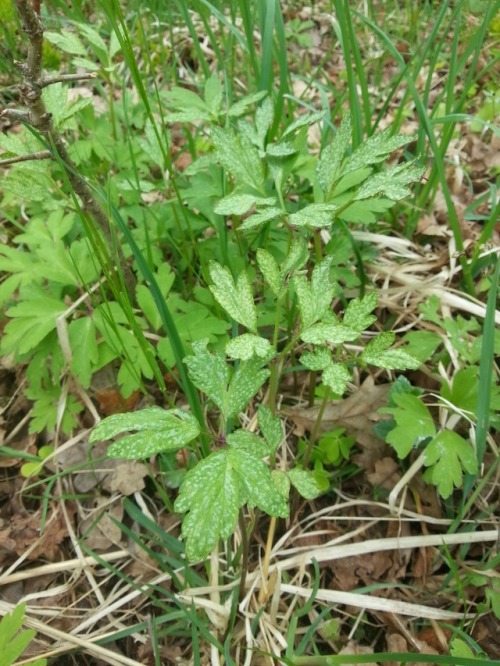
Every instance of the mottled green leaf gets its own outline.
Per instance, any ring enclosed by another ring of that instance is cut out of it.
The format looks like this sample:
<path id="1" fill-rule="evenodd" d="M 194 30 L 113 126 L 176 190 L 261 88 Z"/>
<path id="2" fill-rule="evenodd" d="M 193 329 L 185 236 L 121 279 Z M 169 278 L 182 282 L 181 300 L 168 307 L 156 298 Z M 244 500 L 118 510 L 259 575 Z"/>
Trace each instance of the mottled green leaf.
<path id="1" fill-rule="evenodd" d="M 228 539 L 234 531 L 240 506 L 239 479 L 229 460 L 227 449 L 213 453 L 199 463 L 186 474 L 174 506 L 176 512 L 181 513 L 188 512 L 182 523 L 182 534 L 186 541 L 186 555 L 189 561 L 196 562 L 207 557 L 215 547 L 219 538 Z"/>
<path id="2" fill-rule="evenodd" d="M 268 369 L 261 368 L 264 360 L 257 358 L 247 361 L 241 361 L 230 382 L 228 397 L 228 412 L 227 417 L 230 418 L 235 416 L 246 409 L 250 400 L 254 397 L 268 377 L 270 373 Z"/>
<path id="3" fill-rule="evenodd" d="M 273 197 L 266 198 L 255 195 L 236 192 L 233 193 L 222 199 L 214 206 L 214 212 L 221 215 L 242 215 L 248 212 L 254 205 L 261 206 L 271 206 L 276 203 L 276 199 Z"/>
<path id="4" fill-rule="evenodd" d="M 279 296 L 283 286 L 280 270 L 276 261 L 269 251 L 258 247 L 256 256 L 258 265 L 271 290 L 276 297 Z"/>
<path id="5" fill-rule="evenodd" d="M 372 176 L 356 191 L 355 200 L 367 199 L 379 195 L 383 195 L 388 198 L 395 201 L 405 198 L 411 194 L 409 184 L 420 180 L 425 172 L 425 167 L 417 166 L 410 163 L 403 163 L 384 172 L 379 173 Z"/>
<path id="6" fill-rule="evenodd" d="M 256 311 L 250 282 L 246 273 L 243 270 L 235 283 L 228 268 L 222 266 L 216 262 L 211 261 L 209 267 L 210 275 L 214 283 L 210 288 L 211 292 L 219 303 L 233 319 L 255 333 L 257 324 Z"/>
<path id="7" fill-rule="evenodd" d="M 282 217 L 286 214 L 284 212 L 281 208 L 275 207 L 269 207 L 271 208 L 266 208 L 246 218 L 240 228 L 245 231 L 256 228 L 266 223 Z"/>
<path id="8" fill-rule="evenodd" d="M 319 348 L 312 352 L 306 352 L 302 354 L 300 361 L 305 367 L 313 371 L 319 371 L 327 367 L 332 363 L 331 352 L 324 348 Z"/>
<path id="9" fill-rule="evenodd" d="M 295 467 L 287 472 L 287 475 L 291 483 L 303 498 L 308 499 L 313 499 L 319 496 L 323 492 L 320 486 L 317 482 L 312 472 L 305 470 L 300 467 Z"/>
<path id="10" fill-rule="evenodd" d="M 214 127 L 212 129 L 212 136 L 216 149 L 215 154 L 217 159 L 222 165 L 226 169 L 231 173 L 239 184 L 245 184 L 253 186 L 260 191 L 264 191 L 264 173 L 260 157 L 257 149 L 247 140 L 230 129 L 225 129 Z"/>
<path id="11" fill-rule="evenodd" d="M 412 135 L 395 135 L 391 136 L 392 130 L 390 127 L 381 132 L 373 135 L 360 145 L 346 161 L 342 171 L 346 174 L 364 167 L 382 162 L 395 150 L 411 142 L 415 137 Z"/>
<path id="12" fill-rule="evenodd" d="M 300 116 L 287 127 L 283 133 L 282 137 L 284 138 L 299 129 L 305 126 L 310 126 L 322 120 L 325 116 L 325 110 L 320 111 L 311 113 L 307 113 Z"/>
<path id="13" fill-rule="evenodd" d="M 316 175 L 325 196 L 328 196 L 334 184 L 338 179 L 340 175 L 340 167 L 344 158 L 347 149 L 351 141 L 352 129 L 350 116 L 346 115 L 343 119 L 331 144 L 326 147 L 322 152 L 317 164 L 316 171 Z"/>
<path id="14" fill-rule="evenodd" d="M 200 428 L 196 419 L 190 413 L 177 409 L 165 410 L 156 406 L 135 412 L 111 415 L 95 426 L 89 438 L 90 442 L 110 439 L 119 434 L 133 430 L 135 434 L 126 435 L 109 447 L 108 455 L 115 458 L 138 459 L 146 458 L 165 451 L 173 451 L 182 448 L 199 435 Z"/>
<path id="15" fill-rule="evenodd" d="M 370 341 L 363 351 L 361 357 L 364 362 L 386 369 L 417 369 L 422 363 L 402 349 L 388 349 L 396 338 L 393 332 L 385 332 L 378 335 Z"/>
<path id="16" fill-rule="evenodd" d="M 302 330 L 304 330 L 322 318 L 329 309 L 335 292 L 335 286 L 330 280 L 329 274 L 332 261 L 332 257 L 327 257 L 316 265 L 313 271 L 310 282 L 302 275 L 297 275 L 293 277 L 293 282 L 297 296 L 301 318 Z"/>
<path id="17" fill-rule="evenodd" d="M 351 379 L 351 375 L 345 366 L 339 363 L 333 363 L 325 368 L 322 375 L 322 383 L 330 388 L 336 395 L 342 395 L 346 390 L 347 384 Z"/>
<path id="18" fill-rule="evenodd" d="M 245 430 L 239 429 L 231 433 L 227 437 L 227 442 L 228 446 L 249 453 L 256 458 L 261 459 L 269 455 L 269 448 L 266 442 L 262 438 L 255 434 Z"/>
<path id="19" fill-rule="evenodd" d="M 297 212 L 289 216 L 290 225 L 291 224 L 298 227 L 306 226 L 308 227 L 319 228 L 331 226 L 333 222 L 335 213 L 339 207 L 333 204 L 310 204 Z"/>
<path id="20" fill-rule="evenodd" d="M 344 315 L 342 323 L 348 328 L 356 330 L 360 333 L 370 327 L 376 320 L 376 315 L 369 314 L 376 308 L 378 298 L 377 293 L 374 291 L 361 298 L 352 299 L 349 303 Z"/>
<path id="21" fill-rule="evenodd" d="M 188 368 L 189 375 L 196 387 L 204 393 L 217 405 L 224 417 L 227 417 L 228 405 L 228 401 L 227 393 L 230 375 L 230 369 L 222 354 L 216 353 L 209 353 L 207 349 L 208 340 L 205 339 L 192 342 L 192 348 L 195 355 L 186 357 L 184 360 Z"/>
<path id="22" fill-rule="evenodd" d="M 283 429 L 281 419 L 277 416 L 273 416 L 271 410 L 265 404 L 260 404 L 258 408 L 258 419 L 259 427 L 269 447 L 271 453 L 275 453 L 283 440 Z"/>
<path id="23" fill-rule="evenodd" d="M 270 341 L 253 334 L 243 334 L 227 342 L 225 349 L 227 355 L 234 359 L 249 360 L 255 356 L 267 359 L 274 354 Z"/>
<path id="24" fill-rule="evenodd" d="M 287 517 L 289 512 L 288 503 L 274 485 L 268 465 L 262 460 L 252 454 L 246 449 L 230 448 L 227 453 L 232 466 L 239 476 L 240 484 L 249 504 L 257 507 L 269 515 L 279 517 Z"/>
<path id="25" fill-rule="evenodd" d="M 302 340 L 307 343 L 321 345 L 328 343 L 329 344 L 336 345 L 355 340 L 361 335 L 357 330 L 347 327 L 340 323 L 318 323 L 305 330 L 301 335 Z"/>

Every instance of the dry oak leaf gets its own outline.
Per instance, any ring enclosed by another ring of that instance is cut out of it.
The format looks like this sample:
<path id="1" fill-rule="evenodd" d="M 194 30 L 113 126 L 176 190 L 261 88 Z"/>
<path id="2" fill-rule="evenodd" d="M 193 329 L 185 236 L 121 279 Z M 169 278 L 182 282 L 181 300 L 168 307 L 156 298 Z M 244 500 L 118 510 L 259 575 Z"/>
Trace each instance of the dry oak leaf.
<path id="1" fill-rule="evenodd" d="M 102 498 L 96 497 L 93 502 L 93 506 L 89 516 L 83 520 L 80 526 L 80 531 L 84 538 L 85 545 L 91 549 L 97 551 L 103 551 L 117 545 L 122 546 L 120 540 L 122 535 L 120 527 L 111 519 L 111 517 L 116 521 L 121 521 L 123 517 L 123 508 L 121 499 L 110 503 L 108 498 Z"/>
<path id="2" fill-rule="evenodd" d="M 41 527 L 41 511 L 29 514 L 17 513 L 12 516 L 10 525 L 11 529 L 10 538 L 15 540 L 17 556 L 24 555 L 28 549 L 31 549 L 27 557 L 30 560 L 35 560 L 42 556 L 50 561 L 56 561 L 60 553 L 60 545 L 68 533 L 65 517 L 58 506 L 54 505 L 48 513 L 42 532 Z M 67 512 L 71 517 L 75 512 L 75 507 L 67 502 L 66 507 Z"/>

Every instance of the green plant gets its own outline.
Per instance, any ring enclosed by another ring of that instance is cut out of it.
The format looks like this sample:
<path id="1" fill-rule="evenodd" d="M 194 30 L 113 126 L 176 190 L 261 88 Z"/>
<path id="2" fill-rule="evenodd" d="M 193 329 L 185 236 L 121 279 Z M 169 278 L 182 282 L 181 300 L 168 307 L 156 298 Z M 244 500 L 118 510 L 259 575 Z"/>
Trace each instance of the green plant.
<path id="1" fill-rule="evenodd" d="M 0 622 L 0 666 L 11 666 L 22 654 L 36 635 L 36 633 L 34 629 L 21 630 L 25 620 L 25 614 L 26 604 L 20 604 L 10 613 L 4 615 Z M 45 666 L 48 660 L 44 659 L 34 659 L 27 662 L 32 666 Z"/>
<path id="2" fill-rule="evenodd" d="M 313 229 L 329 227 L 338 219 L 366 219 L 406 194 L 410 182 L 421 175 L 421 168 L 407 163 L 375 174 L 371 165 L 383 161 L 391 151 L 407 143 L 409 137 L 391 136 L 389 131 L 376 135 L 347 155 L 351 129 L 348 117 L 343 121 L 335 141 L 322 152 L 315 168 L 311 164 L 307 173 L 316 180 L 315 201 L 297 208 L 289 185 L 303 142 L 296 135 L 319 119 L 319 114 L 307 114 L 286 128 L 279 143 L 268 144 L 265 138 L 273 120 L 272 104 L 266 99 L 256 113 L 255 124 L 240 120 L 237 133 L 231 129 L 211 128 L 216 151 L 202 160 L 202 168 L 221 163 L 236 181 L 232 192 L 213 206 L 218 215 L 231 216 L 240 236 L 240 245 L 255 246 L 255 261 L 267 286 L 265 311 L 257 309 L 256 297 L 263 288 L 255 285 L 254 267 L 243 268 L 234 279 L 229 267 L 212 260 L 208 265 L 211 293 L 232 323 L 234 334 L 222 351 L 209 352 L 207 339 L 192 343 L 193 354 L 184 359 L 190 379 L 217 411 L 215 416 L 210 410 L 203 424 L 185 410 L 152 408 L 147 411 L 109 417 L 94 428 L 91 440 L 108 439 L 131 430 L 138 431 L 117 441 L 108 450 L 113 457 L 142 458 L 192 445 L 198 453 L 198 461 L 183 480 L 174 509 L 187 514 L 183 522 L 187 557 L 194 561 L 207 557 L 220 538 L 228 538 L 234 530 L 242 506 L 257 507 L 275 517 L 286 517 L 289 511 L 288 498 L 291 484 L 307 499 L 316 496 L 322 490 L 308 468 L 315 437 L 313 433 L 301 463 L 288 470 L 275 469 L 276 452 L 282 441 L 282 428 L 275 401 L 280 377 L 292 354 L 299 357 L 303 367 L 320 375 L 325 388 L 322 409 L 331 395 L 343 396 L 351 377 L 351 366 L 372 364 L 387 369 L 416 368 L 420 363 L 402 349 L 391 348 L 396 336 L 388 331 L 376 335 L 358 355 L 347 349 L 345 343 L 357 341 L 375 322 L 376 291 L 350 301 L 342 316 L 335 315 L 330 306 L 339 289 L 331 278 L 332 257 L 322 257 L 317 235 L 313 234 L 316 259 L 307 277 L 310 262 L 307 238 Z M 270 223 L 285 224 L 288 250 L 280 261 L 257 242 L 272 233 L 279 238 L 283 231 L 271 232 Z M 257 399 L 260 436 L 238 427 L 237 418 Z M 211 437 L 217 450 L 207 454 L 194 443 L 201 432 Z M 258 397 L 263 386 L 269 379 L 267 405 Z M 271 330 L 266 333 L 269 312 L 273 314 Z M 192 100 L 191 107 L 197 115 L 200 106 Z"/>

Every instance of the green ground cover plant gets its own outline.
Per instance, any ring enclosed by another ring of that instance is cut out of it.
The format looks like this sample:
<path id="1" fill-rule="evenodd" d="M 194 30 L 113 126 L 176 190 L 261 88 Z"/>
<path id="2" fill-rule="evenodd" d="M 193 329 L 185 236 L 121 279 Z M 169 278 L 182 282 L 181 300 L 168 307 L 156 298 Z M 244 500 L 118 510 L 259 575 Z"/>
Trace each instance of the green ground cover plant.
<path id="1" fill-rule="evenodd" d="M 498 502 L 498 338 L 497 166 L 476 174 L 471 162 L 462 167 L 465 144 L 495 154 L 499 3 L 369 3 L 364 7 L 337 0 L 306 9 L 292 2 L 171 2 L 127 7 L 113 0 L 65 5 L 55 0 L 43 4 L 39 13 L 25 0 L 0 4 L 1 15 L 20 32 L 9 48 L 23 64 L 19 71 L 2 59 L 4 121 L 11 124 L 0 136 L 2 228 L 0 251 L 3 373 L 22 378 L 18 398 L 30 407 L 0 450 L 26 480 L 16 490 L 30 511 L 40 510 L 41 539 L 62 506 L 68 538 L 79 558 L 89 555 L 107 578 L 111 597 L 109 626 L 81 612 L 77 624 L 83 638 L 92 626 L 92 640 L 55 646 L 53 657 L 75 651 L 113 663 L 166 663 L 173 658 L 196 664 L 417 662 L 467 664 L 487 662 L 472 626 L 499 614 L 493 518 Z M 410 548 L 429 552 L 429 562 L 413 561 L 413 572 L 362 575 L 365 560 L 373 573 L 372 550 L 398 552 L 401 543 L 381 527 L 399 520 Z M 404 647 L 376 634 L 386 612 L 421 618 L 402 630 Z M 149 572 L 114 564 L 113 550 L 125 545 Z M 114 623 L 122 598 L 148 604 L 146 610 Z M 357 557 L 351 593 L 335 561 Z M 104 409 L 98 382 L 110 376 L 114 406 Z M 86 573 L 85 583 L 100 606 L 106 603 L 93 575 Z M 363 527 L 352 530 L 353 552 L 341 551 L 349 522 Z M 97 530 L 117 535 L 104 548 L 91 539 Z M 15 434 L 20 432 L 37 444 L 18 452 Z M 427 625 L 436 630 L 438 648 L 419 636 Z M 25 112 L 14 85 L 21 72 Z M 403 586 L 418 598 L 418 606 L 405 602 Z M 123 647 L 118 658 L 105 645 L 111 641 Z M 394 585 L 394 601 L 376 593 Z M 337 521 L 334 512 L 347 501 L 346 515 Z M 355 502 L 366 503 L 367 514 L 356 514 Z M 121 464 L 127 481 L 114 484 Z M 138 648 L 134 637 L 148 635 L 147 643 Z M 83 446 L 78 458 L 67 453 Z M 376 653 L 360 654 L 370 644 Z"/>

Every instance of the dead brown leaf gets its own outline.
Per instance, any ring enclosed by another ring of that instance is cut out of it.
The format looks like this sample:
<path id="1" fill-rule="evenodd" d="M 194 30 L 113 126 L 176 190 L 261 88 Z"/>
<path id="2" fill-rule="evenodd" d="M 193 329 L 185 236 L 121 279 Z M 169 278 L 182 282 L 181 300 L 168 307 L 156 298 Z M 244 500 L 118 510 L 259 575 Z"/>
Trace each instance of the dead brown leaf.
<path id="1" fill-rule="evenodd" d="M 92 504 L 90 515 L 81 522 L 80 527 L 80 531 L 83 536 L 86 546 L 96 551 L 102 551 L 114 546 L 123 546 L 121 539 L 122 533 L 120 527 L 113 522 L 112 518 L 117 521 L 121 521 L 123 517 L 123 507 L 120 499 L 110 503 L 107 498 L 100 497 L 96 497 Z"/>

